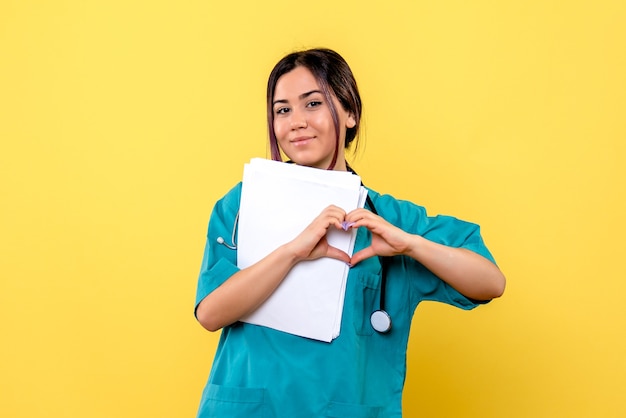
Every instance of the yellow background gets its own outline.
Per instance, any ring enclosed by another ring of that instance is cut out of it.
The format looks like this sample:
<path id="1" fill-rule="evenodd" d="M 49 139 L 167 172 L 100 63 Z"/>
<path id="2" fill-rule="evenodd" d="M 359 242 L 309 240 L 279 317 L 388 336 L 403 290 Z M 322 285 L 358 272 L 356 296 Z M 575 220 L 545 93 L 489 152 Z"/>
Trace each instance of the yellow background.
<path id="1" fill-rule="evenodd" d="M 450 214 L 482 224 L 485 238 L 509 281 L 504 298 L 470 313 L 432 303 L 418 308 L 410 343 L 404 405 L 406 417 L 626 417 L 626 270 L 624 266 L 626 149 L 626 10 L 624 1 L 392 1 L 376 2 L 321 0 L 316 2 L 3 0 L 0 5 L 0 417 L 194 417 L 219 334 L 206 333 L 192 318 L 196 282 L 211 205 L 241 178 L 243 164 L 253 157 L 267 155 L 264 99 L 265 81 L 274 62 L 297 47 L 328 46 L 343 54 L 357 75 L 365 105 L 363 147 L 351 161 L 368 186 L 426 206 L 430 212 Z"/>

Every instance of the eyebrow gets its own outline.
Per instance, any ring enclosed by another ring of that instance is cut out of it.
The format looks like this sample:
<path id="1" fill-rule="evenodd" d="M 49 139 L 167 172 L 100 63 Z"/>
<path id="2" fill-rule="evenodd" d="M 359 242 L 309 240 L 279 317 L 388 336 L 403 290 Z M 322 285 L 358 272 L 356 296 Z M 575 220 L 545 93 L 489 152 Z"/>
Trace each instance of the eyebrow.
<path id="1" fill-rule="evenodd" d="M 300 101 L 301 100 L 315 93 L 323 94 L 323 92 L 319 90 L 311 90 L 313 91 L 306 92 L 300 95 L 299 96 Z M 273 101 L 273 105 L 275 105 L 279 103 L 288 103 L 288 100 L 284 99 L 281 99 Z"/>

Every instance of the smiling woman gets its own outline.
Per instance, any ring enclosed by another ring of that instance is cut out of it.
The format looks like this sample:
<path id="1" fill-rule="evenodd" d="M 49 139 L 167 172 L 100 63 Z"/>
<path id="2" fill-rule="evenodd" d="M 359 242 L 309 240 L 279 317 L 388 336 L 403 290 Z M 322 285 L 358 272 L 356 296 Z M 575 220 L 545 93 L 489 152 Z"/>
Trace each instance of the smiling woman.
<path id="1" fill-rule="evenodd" d="M 295 102 L 302 102 L 310 108 L 314 108 L 320 105 L 326 109 L 323 115 L 328 123 L 332 117 L 334 133 L 334 153 L 329 165 L 317 168 L 333 168 L 337 162 L 343 166 L 343 151 L 338 144 L 343 144 L 346 149 L 356 138 L 359 128 L 362 110 L 362 105 L 356 81 L 350 68 L 343 58 L 334 51 L 326 49 L 315 49 L 307 51 L 292 53 L 283 58 L 274 68 L 269 77 L 267 92 L 268 125 L 272 158 L 276 160 L 281 160 L 280 147 L 276 123 L 277 113 L 277 103 L 289 104 L 283 96 L 300 92 L 297 96 L 291 99 Z M 319 94 L 318 98 L 312 97 L 310 101 L 305 100 L 307 96 L 315 93 Z M 300 122 L 306 122 L 307 118 Z M 339 118 L 343 116 L 345 120 Z M 289 111 L 288 106 L 285 110 Z M 342 156 L 337 155 L 341 152 Z"/>
<path id="2" fill-rule="evenodd" d="M 346 129 L 354 128 L 356 124 L 354 115 L 343 109 L 334 94 L 323 94 L 313 74 L 305 67 L 300 66 L 280 77 L 276 85 L 275 98 L 273 102 L 274 112 L 273 130 L 280 148 L 295 163 L 322 169 L 333 168 L 346 171 L 344 148 L 336 145 L 345 142 Z M 331 111 L 334 108 L 340 129 L 338 137 Z M 335 159 L 335 167 L 331 166 Z"/>
<path id="3" fill-rule="evenodd" d="M 421 301 L 430 300 L 470 309 L 502 295 L 506 281 L 480 237 L 479 226 L 445 216 L 429 217 L 421 206 L 368 190 L 368 208 L 348 212 L 334 205 L 327 207 L 291 241 L 285 243 L 251 266 L 241 269 L 237 267 L 236 247 L 214 244 L 219 237 L 228 235 L 236 223 L 241 192 L 240 183 L 216 203 L 210 222 L 196 299 L 196 318 L 209 331 L 223 330 L 210 376 L 201 401 L 198 417 L 400 417 L 402 413 L 401 398 L 406 372 L 406 352 L 413 311 Z M 327 170 L 352 171 L 346 161 L 344 150 L 357 136 L 361 112 L 361 102 L 356 83 L 348 64 L 335 52 L 324 48 L 291 53 L 276 65 L 269 78 L 267 94 L 268 125 L 273 159 L 281 160 L 281 151 L 296 164 Z M 340 335 L 329 344 L 239 321 L 253 312 L 271 296 L 294 266 L 301 262 L 324 257 L 338 259 L 350 265 Z M 351 256 L 329 245 L 326 236 L 330 229 L 356 229 L 355 253 Z M 387 309 L 394 322 L 392 329 L 370 325 L 370 316 L 377 308 L 377 295 L 388 302 Z"/>

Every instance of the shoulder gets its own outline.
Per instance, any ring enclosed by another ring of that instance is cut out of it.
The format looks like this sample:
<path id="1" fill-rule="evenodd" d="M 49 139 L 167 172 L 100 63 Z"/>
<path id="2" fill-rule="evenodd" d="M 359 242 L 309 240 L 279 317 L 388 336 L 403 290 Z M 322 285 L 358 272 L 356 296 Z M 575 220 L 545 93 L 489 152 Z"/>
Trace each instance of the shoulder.
<path id="1" fill-rule="evenodd" d="M 453 216 L 437 214 L 435 215 L 429 215 L 426 208 L 407 200 L 399 199 L 387 194 L 381 194 L 372 190 L 368 193 L 379 214 L 389 222 L 403 229 L 408 232 L 416 233 L 422 235 L 432 235 L 436 240 L 440 240 L 439 236 L 454 236 L 459 235 L 464 236 L 472 234 L 479 231 L 479 225 L 459 219 Z"/>
<path id="2" fill-rule="evenodd" d="M 221 198 L 216 202 L 215 207 L 222 207 L 233 208 L 238 209 L 241 195 L 242 182 L 239 182 L 234 186 Z"/>
<path id="3" fill-rule="evenodd" d="M 211 215 L 211 222 L 214 223 L 220 220 L 224 222 L 232 222 L 239 210 L 241 191 L 241 182 L 239 182 L 224 195 L 220 199 L 215 202 Z"/>
<path id="4" fill-rule="evenodd" d="M 378 214 L 384 218 L 389 222 L 393 224 L 398 225 L 405 223 L 410 219 L 415 220 L 415 218 L 427 218 L 428 216 L 425 208 L 410 201 L 400 199 L 388 194 L 382 194 L 368 188 L 368 195 L 373 203 Z"/>

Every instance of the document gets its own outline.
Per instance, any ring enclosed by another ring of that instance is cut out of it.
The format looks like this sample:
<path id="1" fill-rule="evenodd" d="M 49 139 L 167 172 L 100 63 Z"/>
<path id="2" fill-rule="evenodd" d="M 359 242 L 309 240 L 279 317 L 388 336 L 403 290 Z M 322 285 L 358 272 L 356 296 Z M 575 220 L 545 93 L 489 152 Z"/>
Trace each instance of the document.
<path id="1" fill-rule="evenodd" d="M 245 268 L 255 263 L 280 246 L 294 239 L 330 204 L 341 207 L 347 212 L 364 206 L 367 190 L 361 186 L 361 179 L 352 173 L 323 170 L 262 159 L 253 159 L 244 168 L 238 231 L 238 267 Z M 265 303 L 242 321 L 275 329 L 308 338 L 329 342 L 339 335 L 348 272 L 349 268 L 343 261 L 327 258 L 299 262 Z M 352 256 L 356 230 L 343 231 L 331 228 L 327 235 L 328 243 Z"/>

